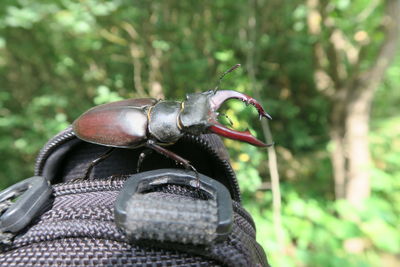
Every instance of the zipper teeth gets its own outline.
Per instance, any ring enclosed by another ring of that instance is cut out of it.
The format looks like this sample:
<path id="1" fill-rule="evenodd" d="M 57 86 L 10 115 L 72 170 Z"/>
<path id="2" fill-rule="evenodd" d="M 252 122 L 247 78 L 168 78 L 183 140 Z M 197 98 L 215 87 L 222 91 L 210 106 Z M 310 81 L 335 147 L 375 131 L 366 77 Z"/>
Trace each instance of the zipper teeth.
<path id="1" fill-rule="evenodd" d="M 228 175 L 229 177 L 229 182 L 233 188 L 233 192 L 234 194 L 233 199 L 234 199 L 240 203 L 241 202 L 241 198 L 239 185 L 236 176 L 229 163 L 227 160 L 223 159 L 219 156 L 217 151 L 213 148 L 212 148 L 208 142 L 199 136 L 195 135 L 185 134 L 183 137 L 188 140 L 193 141 L 197 144 L 198 144 L 208 152 L 214 157 L 218 159 L 218 161 L 222 166 Z"/>
<path id="2" fill-rule="evenodd" d="M 239 202 L 233 201 L 232 200 L 234 211 L 237 213 L 242 217 L 248 222 L 249 222 L 253 229 L 256 229 L 255 223 L 253 219 L 249 213 L 243 208 Z"/>
<path id="3" fill-rule="evenodd" d="M 126 180 L 127 176 L 116 177 L 108 179 L 88 180 L 81 179 L 77 179 L 60 184 L 53 185 L 53 191 L 54 189 L 53 195 L 58 196 L 71 194 L 86 193 L 96 191 L 96 192 L 101 191 L 116 191 L 121 189 Z"/>
<path id="4" fill-rule="evenodd" d="M 42 148 L 37 157 L 37 159 L 35 165 L 35 175 L 41 175 L 43 170 L 44 164 L 50 154 L 60 145 L 74 138 L 75 137 L 75 133 L 73 131 L 72 126 L 70 126 L 58 134 L 48 141 L 44 147 Z"/>
<path id="5" fill-rule="evenodd" d="M 234 188 L 234 190 L 236 194 L 236 198 L 239 203 L 241 202 L 241 198 L 240 189 L 236 175 L 231 166 L 229 162 L 225 160 L 224 159 L 221 163 L 223 164 L 228 174 L 232 179 L 230 179 L 231 181 L 231 183 Z"/>

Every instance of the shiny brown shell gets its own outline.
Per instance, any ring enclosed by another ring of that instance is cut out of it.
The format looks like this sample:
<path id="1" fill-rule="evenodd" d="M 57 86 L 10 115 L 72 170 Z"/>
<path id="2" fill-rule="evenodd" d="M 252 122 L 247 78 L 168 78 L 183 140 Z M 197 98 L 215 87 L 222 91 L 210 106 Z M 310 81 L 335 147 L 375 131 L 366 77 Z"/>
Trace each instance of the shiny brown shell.
<path id="1" fill-rule="evenodd" d="M 105 146 L 116 147 L 134 148 L 141 145 L 147 140 L 148 122 L 147 112 L 148 108 L 156 104 L 157 100 L 150 98 L 145 98 L 141 99 L 131 99 L 119 101 L 94 107 L 83 114 L 73 122 L 73 129 L 77 137 L 85 141 Z"/>

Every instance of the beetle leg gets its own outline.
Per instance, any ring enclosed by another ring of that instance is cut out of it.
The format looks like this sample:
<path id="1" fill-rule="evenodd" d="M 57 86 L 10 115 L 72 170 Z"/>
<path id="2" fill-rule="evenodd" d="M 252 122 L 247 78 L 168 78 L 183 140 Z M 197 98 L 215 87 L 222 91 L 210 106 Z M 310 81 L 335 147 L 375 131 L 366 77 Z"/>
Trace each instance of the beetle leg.
<path id="1" fill-rule="evenodd" d="M 153 150 L 151 149 L 147 149 L 143 150 L 139 156 L 137 164 L 137 173 L 139 173 L 140 169 L 141 166 L 145 158 L 153 152 Z"/>
<path id="2" fill-rule="evenodd" d="M 178 163 L 182 165 L 187 169 L 191 169 L 195 171 L 195 168 L 191 165 L 189 161 L 181 157 L 175 153 L 155 143 L 155 141 L 150 139 L 145 144 L 145 146 L 153 150 L 154 150 L 162 155 L 163 155 L 168 158 L 170 158 L 174 160 Z"/>
<path id="3" fill-rule="evenodd" d="M 189 169 L 195 172 L 196 173 L 197 181 L 197 187 L 201 186 L 200 185 L 200 179 L 197 170 L 193 167 L 195 166 L 191 165 L 189 161 L 185 159 L 173 152 L 157 144 L 156 144 L 154 140 L 149 139 L 145 144 L 145 146 L 153 150 L 154 150 L 164 156 L 172 159 L 176 162 L 182 165 L 185 169 Z"/>
<path id="4" fill-rule="evenodd" d="M 85 173 L 84 179 L 88 179 L 90 175 L 90 173 L 94 166 L 101 162 L 102 161 L 108 158 L 115 149 L 115 147 L 112 147 L 109 149 L 103 154 L 99 157 L 92 161 L 89 165 Z"/>

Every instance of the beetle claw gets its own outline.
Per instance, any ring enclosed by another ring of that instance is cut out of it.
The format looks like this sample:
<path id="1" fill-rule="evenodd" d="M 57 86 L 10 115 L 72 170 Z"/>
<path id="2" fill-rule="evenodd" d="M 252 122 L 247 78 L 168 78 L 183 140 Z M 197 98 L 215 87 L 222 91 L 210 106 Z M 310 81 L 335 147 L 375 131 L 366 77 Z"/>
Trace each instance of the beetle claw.
<path id="1" fill-rule="evenodd" d="M 265 117 L 269 119 L 272 119 L 270 115 L 266 113 L 259 102 L 255 99 L 249 96 L 236 91 L 228 90 L 223 90 L 217 91 L 214 95 L 210 97 L 210 105 L 212 112 L 217 113 L 218 108 L 227 100 L 232 98 L 241 100 L 247 105 L 253 105 L 257 110 L 260 118 Z M 248 131 L 238 131 L 228 128 L 216 121 L 213 115 L 209 120 L 211 125 L 209 129 L 213 132 L 219 135 L 229 138 L 249 143 L 256 146 L 266 147 L 271 145 L 266 144 L 259 140 L 255 137 Z"/>
<path id="2" fill-rule="evenodd" d="M 254 137 L 249 131 L 238 131 L 231 129 L 228 128 L 218 122 L 214 121 L 210 127 L 210 131 L 221 136 L 240 141 L 246 142 L 255 146 L 263 147 L 267 147 L 272 145 L 270 144 L 266 144 L 263 142 Z"/>
<path id="3" fill-rule="evenodd" d="M 238 99 L 242 101 L 247 105 L 251 105 L 255 107 L 257 110 L 260 116 L 268 118 L 268 119 L 272 119 L 272 117 L 266 112 L 264 110 L 259 102 L 255 99 L 249 96 L 239 92 L 231 90 L 221 90 L 217 92 L 210 98 L 210 102 L 212 110 L 215 111 L 226 101 L 233 98 Z"/>

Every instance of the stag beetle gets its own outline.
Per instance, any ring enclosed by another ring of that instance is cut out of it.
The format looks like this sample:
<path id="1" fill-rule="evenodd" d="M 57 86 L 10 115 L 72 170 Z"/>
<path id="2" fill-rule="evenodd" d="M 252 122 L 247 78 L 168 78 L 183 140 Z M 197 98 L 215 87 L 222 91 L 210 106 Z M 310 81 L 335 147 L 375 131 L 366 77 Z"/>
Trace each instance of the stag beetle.
<path id="1" fill-rule="evenodd" d="M 246 142 L 255 146 L 266 147 L 268 145 L 257 139 L 248 131 L 237 131 L 226 127 L 217 121 L 219 107 L 226 101 L 233 98 L 241 100 L 257 108 L 260 119 L 264 117 L 271 119 L 270 115 L 266 113 L 258 101 L 251 97 L 233 90 L 211 90 L 207 92 L 188 94 L 184 102 L 161 100 L 151 98 L 131 99 L 101 105 L 90 109 L 73 122 L 73 129 L 77 137 L 88 142 L 111 147 L 134 148 L 144 146 L 173 159 L 187 168 L 195 169 L 188 161 L 176 154 L 162 147 L 176 143 L 185 133 L 197 135 L 210 132 L 232 139 Z M 141 154 L 138 163 L 138 168 L 143 158 Z"/>

